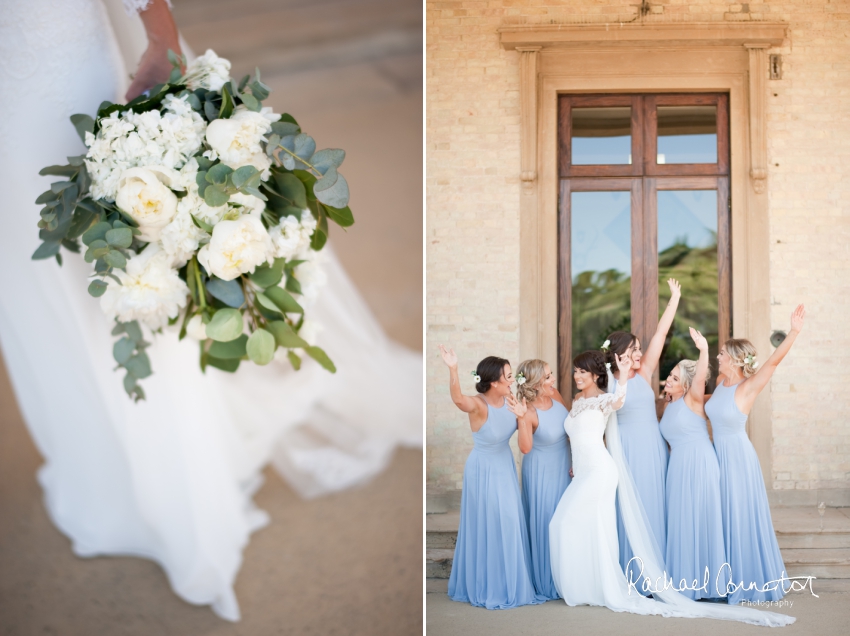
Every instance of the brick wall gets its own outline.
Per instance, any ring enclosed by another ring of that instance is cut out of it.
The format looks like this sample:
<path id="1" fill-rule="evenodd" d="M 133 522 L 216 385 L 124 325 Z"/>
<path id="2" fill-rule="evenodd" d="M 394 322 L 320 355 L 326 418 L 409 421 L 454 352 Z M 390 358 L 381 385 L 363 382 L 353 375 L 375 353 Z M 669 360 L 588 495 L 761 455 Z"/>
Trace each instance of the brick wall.
<path id="1" fill-rule="evenodd" d="M 492 353 L 518 362 L 519 270 L 519 82 L 518 53 L 501 50 L 496 29 L 504 24 L 625 21 L 636 17 L 638 5 L 606 0 L 484 0 L 427 3 L 426 33 L 427 67 L 427 358 L 427 486 L 432 493 L 460 489 L 464 462 L 472 445 L 467 419 L 450 402 L 447 384 L 448 374 L 436 351 L 440 342 L 454 347 L 458 354 L 464 391 L 473 392 L 470 372 L 479 359 Z M 850 1 L 815 0 L 737 4 L 712 0 L 692 1 L 667 0 L 650 3 L 649 21 L 782 20 L 790 25 L 787 46 L 769 52 L 783 55 L 783 79 L 768 82 L 771 328 L 787 330 L 790 313 L 798 301 L 807 303 L 807 327 L 772 383 L 774 489 L 850 488 L 850 367 L 843 366 L 843 352 L 850 352 Z"/>

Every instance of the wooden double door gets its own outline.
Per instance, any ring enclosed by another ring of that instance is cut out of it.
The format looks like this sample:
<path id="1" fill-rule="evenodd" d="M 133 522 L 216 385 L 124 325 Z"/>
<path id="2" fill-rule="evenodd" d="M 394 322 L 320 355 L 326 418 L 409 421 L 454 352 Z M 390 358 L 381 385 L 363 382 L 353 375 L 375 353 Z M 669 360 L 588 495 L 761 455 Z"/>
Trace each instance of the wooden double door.
<path id="1" fill-rule="evenodd" d="M 728 95 L 698 93 L 690 94 L 566 95 L 559 96 L 559 324 L 559 368 L 561 389 L 571 394 L 572 358 L 583 350 L 598 349 L 612 330 L 630 331 L 639 336 L 645 349 L 669 296 L 667 278 L 679 279 L 683 293 L 676 319 L 669 333 L 655 379 L 656 389 L 679 360 L 698 356 L 687 330 L 692 325 L 708 338 L 713 368 L 719 346 L 729 337 L 731 324 L 731 255 L 729 177 L 730 172 Z"/>

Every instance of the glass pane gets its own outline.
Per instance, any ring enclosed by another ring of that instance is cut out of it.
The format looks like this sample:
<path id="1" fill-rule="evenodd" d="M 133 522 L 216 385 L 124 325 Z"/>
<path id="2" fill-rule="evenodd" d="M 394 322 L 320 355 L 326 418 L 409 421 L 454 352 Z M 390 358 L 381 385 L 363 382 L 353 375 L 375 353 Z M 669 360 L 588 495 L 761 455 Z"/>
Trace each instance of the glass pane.
<path id="1" fill-rule="evenodd" d="M 630 330 L 631 230 L 630 192 L 577 192 L 571 194 L 571 264 L 572 286 L 572 346 L 573 356 L 590 349 L 599 349 L 610 332 L 617 330 Z"/>
<path id="2" fill-rule="evenodd" d="M 713 190 L 700 191 L 658 191 L 658 237 L 659 317 L 671 296 L 666 280 L 675 277 L 682 286 L 682 295 L 676 317 L 668 336 L 659 366 L 659 378 L 662 385 L 670 372 L 681 359 L 698 359 L 698 352 L 687 330 L 691 325 L 703 333 L 709 343 L 709 358 L 713 378 L 716 374 L 716 359 L 719 344 L 718 319 L 717 192 Z M 713 390 L 715 383 L 712 378 L 709 384 L 709 391 Z"/>
<path id="3" fill-rule="evenodd" d="M 572 165 L 631 164 L 631 107 L 572 108 Z"/>
<path id="4" fill-rule="evenodd" d="M 717 163 L 717 117 L 716 106 L 658 106 L 657 111 L 658 133 L 657 164 L 713 163 Z"/>

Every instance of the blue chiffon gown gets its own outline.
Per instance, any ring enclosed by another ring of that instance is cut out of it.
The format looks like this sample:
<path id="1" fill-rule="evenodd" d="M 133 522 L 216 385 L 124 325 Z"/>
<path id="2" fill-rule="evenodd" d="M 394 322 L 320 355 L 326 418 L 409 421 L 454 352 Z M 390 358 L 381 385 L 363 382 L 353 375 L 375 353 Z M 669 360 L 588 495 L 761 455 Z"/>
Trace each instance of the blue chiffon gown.
<path id="1" fill-rule="evenodd" d="M 725 583 L 718 584 L 718 576 L 722 575 L 725 558 L 720 495 L 720 467 L 707 430 L 706 420 L 691 412 L 683 397 L 668 405 L 660 423 L 661 432 L 671 447 L 666 484 L 667 520 L 666 569 L 676 589 L 684 587 L 698 589 L 682 589 L 681 593 L 694 600 L 705 598 L 723 598 L 726 588 Z"/>
<path id="2" fill-rule="evenodd" d="M 785 575 L 785 568 L 773 526 L 760 464 L 755 450 L 746 433 L 745 427 L 747 416 L 740 412 L 734 400 L 737 385 L 726 387 L 719 383 L 705 408 L 712 425 L 714 444 L 720 466 L 720 491 L 723 529 L 729 578 L 734 585 L 729 587 L 728 603 L 735 604 L 745 601 L 778 601 L 785 595 L 781 583 L 769 584 Z"/>
<path id="3" fill-rule="evenodd" d="M 617 413 L 623 452 L 661 554 L 666 554 L 666 513 L 665 484 L 667 476 L 668 449 L 659 429 L 655 403 L 655 394 L 644 378 L 637 374 L 629 380 L 625 403 Z M 628 580 L 639 581 L 639 568 L 632 567 L 627 571 L 627 564 L 634 555 L 626 537 L 626 533 L 618 504 L 617 509 L 617 524 L 620 564 Z M 609 381 L 608 392 L 613 392 L 616 383 Z M 642 591 L 642 584 L 636 584 L 637 590 Z"/>
<path id="4" fill-rule="evenodd" d="M 530 575 L 530 551 L 514 457 L 508 443 L 517 428 L 516 418 L 505 403 L 501 408 L 488 407 L 488 419 L 478 432 L 472 434 L 475 445 L 467 460 L 464 470 L 459 527 L 448 591 L 450 599 L 490 609 L 506 609 L 523 605 L 544 603 L 547 599 L 536 594 Z"/>
<path id="5" fill-rule="evenodd" d="M 568 411 L 561 403 L 553 400 L 552 406 L 546 410 L 537 409 L 538 426 L 533 436 L 533 449 L 522 458 L 522 501 L 530 540 L 532 581 L 538 594 L 548 599 L 560 598 L 552 579 L 549 545 L 549 524 L 560 499 L 570 482 L 571 455 L 564 426 Z"/>

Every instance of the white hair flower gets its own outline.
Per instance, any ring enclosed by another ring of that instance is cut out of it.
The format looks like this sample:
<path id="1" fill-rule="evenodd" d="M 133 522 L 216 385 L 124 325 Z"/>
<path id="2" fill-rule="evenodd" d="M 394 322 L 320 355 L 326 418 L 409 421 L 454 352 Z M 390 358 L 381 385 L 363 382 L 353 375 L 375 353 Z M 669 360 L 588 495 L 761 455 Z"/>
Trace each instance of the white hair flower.
<path id="1" fill-rule="evenodd" d="M 471 373 L 474 381 L 477 383 L 481 383 L 481 379 L 480 375 L 478 375 L 476 371 L 472 371 Z"/>
<path id="2" fill-rule="evenodd" d="M 611 343 L 609 339 L 606 339 L 600 348 L 604 351 L 608 351 Z"/>
<path id="3" fill-rule="evenodd" d="M 521 372 L 516 375 L 516 380 L 517 384 L 521 386 L 522 385 L 526 383 L 526 379 L 523 373 Z"/>
<path id="4" fill-rule="evenodd" d="M 750 354 L 748 354 L 745 358 L 745 363 L 753 368 L 757 368 L 758 364 L 754 355 Z"/>
<path id="5" fill-rule="evenodd" d="M 610 370 L 611 368 L 611 363 L 609 362 L 607 363 L 605 363 L 605 365 L 606 369 Z"/>

